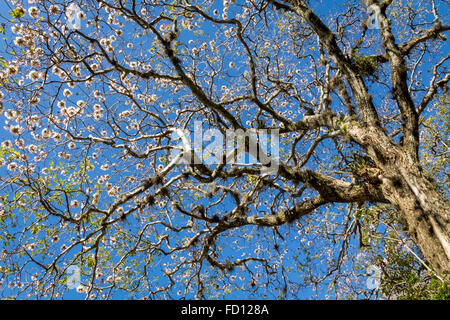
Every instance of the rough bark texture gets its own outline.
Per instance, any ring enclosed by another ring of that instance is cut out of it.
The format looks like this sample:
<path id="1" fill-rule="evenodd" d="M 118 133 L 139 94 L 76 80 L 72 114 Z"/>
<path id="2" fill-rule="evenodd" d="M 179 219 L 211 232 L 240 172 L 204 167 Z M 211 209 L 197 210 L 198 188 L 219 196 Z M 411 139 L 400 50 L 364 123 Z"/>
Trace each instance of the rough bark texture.
<path id="1" fill-rule="evenodd" d="M 398 209 L 407 232 L 414 240 L 431 266 L 439 275 L 444 276 L 450 269 L 450 221 L 449 217 L 450 207 L 448 203 L 424 175 L 419 163 L 413 163 L 406 157 L 407 153 L 404 148 L 390 144 L 386 145 L 386 139 L 378 137 L 376 132 L 362 129 L 356 131 L 362 139 L 381 172 L 379 177 L 381 181 L 380 187 L 385 198 Z"/>
<path id="2" fill-rule="evenodd" d="M 436 191 L 430 182 L 424 176 L 418 167 L 411 167 L 401 161 L 387 165 L 385 171 L 391 178 L 382 184 L 382 188 L 386 197 L 390 202 L 398 207 L 403 218 L 406 224 L 408 234 L 413 238 L 427 260 L 439 275 L 443 276 L 445 272 L 450 270 L 450 241 L 449 237 L 450 223 L 449 217 L 450 207 Z"/>

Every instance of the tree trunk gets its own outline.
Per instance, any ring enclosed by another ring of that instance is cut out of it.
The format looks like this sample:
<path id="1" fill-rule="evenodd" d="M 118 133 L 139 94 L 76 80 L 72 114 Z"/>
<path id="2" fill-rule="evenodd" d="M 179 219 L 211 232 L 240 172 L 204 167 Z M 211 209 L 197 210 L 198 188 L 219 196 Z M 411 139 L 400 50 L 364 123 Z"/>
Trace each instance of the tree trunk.
<path id="1" fill-rule="evenodd" d="M 420 249 L 429 264 L 439 276 L 446 279 L 446 275 L 450 270 L 450 208 L 448 203 L 441 194 L 438 193 L 433 185 L 424 175 L 419 165 L 410 165 L 404 156 L 405 152 L 400 156 L 397 152 L 396 162 L 383 164 L 383 175 L 381 188 L 386 198 L 394 205 L 398 208 L 405 224 L 408 233 L 412 238 Z"/>
<path id="2" fill-rule="evenodd" d="M 428 265 L 443 279 L 447 281 L 450 270 L 450 209 L 449 202 L 436 189 L 430 181 L 426 178 L 420 165 L 417 161 L 418 157 L 414 154 L 415 150 L 408 150 L 403 146 L 396 144 L 381 130 L 374 126 L 368 126 L 352 125 L 350 129 L 350 135 L 357 143 L 366 148 L 368 153 L 375 162 L 380 172 L 379 179 L 381 191 L 386 199 L 398 209 L 402 221 L 406 230 L 421 251 Z"/>

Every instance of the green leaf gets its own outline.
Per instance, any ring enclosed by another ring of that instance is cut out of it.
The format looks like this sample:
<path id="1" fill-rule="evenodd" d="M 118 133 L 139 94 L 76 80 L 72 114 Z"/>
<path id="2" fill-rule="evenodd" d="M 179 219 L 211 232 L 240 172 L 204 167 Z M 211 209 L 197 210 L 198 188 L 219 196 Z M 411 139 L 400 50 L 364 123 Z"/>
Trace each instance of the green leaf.
<path id="1" fill-rule="evenodd" d="M 25 14 L 25 10 L 22 8 L 17 8 L 12 10 L 11 9 L 10 13 L 13 18 L 18 19 L 24 16 Z"/>

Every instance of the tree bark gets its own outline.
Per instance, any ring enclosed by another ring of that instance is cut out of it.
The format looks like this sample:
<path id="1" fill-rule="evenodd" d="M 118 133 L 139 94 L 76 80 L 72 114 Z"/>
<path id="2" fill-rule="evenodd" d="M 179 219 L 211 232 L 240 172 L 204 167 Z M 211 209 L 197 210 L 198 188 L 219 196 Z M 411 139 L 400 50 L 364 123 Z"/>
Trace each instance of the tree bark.
<path id="1" fill-rule="evenodd" d="M 449 217 L 450 211 L 450 207 L 447 201 L 436 190 L 432 183 L 425 176 L 419 165 L 412 166 L 399 159 L 399 161 L 385 165 L 384 171 L 389 178 L 385 178 L 381 187 L 386 198 L 394 205 L 398 208 L 407 229 L 407 233 L 411 236 L 432 268 L 444 279 L 446 278 L 445 273 L 450 271 L 450 221 Z"/>
<path id="2" fill-rule="evenodd" d="M 356 125 L 350 129 L 350 134 L 355 141 L 366 148 L 369 154 L 375 162 L 380 172 L 378 177 L 381 191 L 386 199 L 397 208 L 408 235 L 410 235 L 431 267 L 443 279 L 447 279 L 450 272 L 450 209 L 449 202 L 436 189 L 431 181 L 427 179 L 419 162 L 409 155 L 415 150 L 407 150 L 405 146 L 396 144 L 390 139 L 378 128 L 374 126 L 368 127 Z"/>

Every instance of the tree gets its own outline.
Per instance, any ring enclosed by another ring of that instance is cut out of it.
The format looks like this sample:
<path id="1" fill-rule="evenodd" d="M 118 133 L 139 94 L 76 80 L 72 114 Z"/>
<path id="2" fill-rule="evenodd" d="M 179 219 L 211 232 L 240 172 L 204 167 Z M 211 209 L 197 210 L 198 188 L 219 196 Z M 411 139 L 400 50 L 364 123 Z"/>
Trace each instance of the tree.
<path id="1" fill-rule="evenodd" d="M 344 3 L 291 0 L 222 1 L 93 1 L 41 1 L 30 4 L 16 0 L 8 4 L 8 16 L 4 16 L 1 82 L 2 115 L 5 119 L 1 157 L 1 194 L 0 221 L 2 255 L 0 279 L 5 297 L 64 297 L 72 280 L 87 298 L 112 298 L 127 294 L 134 298 L 217 297 L 221 296 L 294 297 L 392 297 L 448 299 L 450 260 L 450 226 L 448 194 L 448 71 L 446 1 L 348 1 Z M 232 132 L 231 147 L 241 146 L 240 153 L 224 151 L 220 137 Z M 365 285 L 369 263 L 379 269 L 375 287 Z M 201 137 L 200 145 L 191 146 L 190 136 L 203 131 L 214 134 Z M 247 152 L 247 166 L 232 161 Z M 79 268 L 75 280 L 72 266 Z"/>

